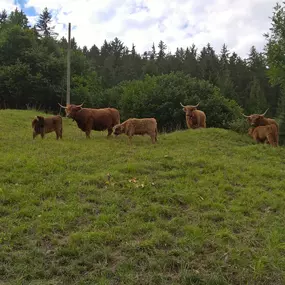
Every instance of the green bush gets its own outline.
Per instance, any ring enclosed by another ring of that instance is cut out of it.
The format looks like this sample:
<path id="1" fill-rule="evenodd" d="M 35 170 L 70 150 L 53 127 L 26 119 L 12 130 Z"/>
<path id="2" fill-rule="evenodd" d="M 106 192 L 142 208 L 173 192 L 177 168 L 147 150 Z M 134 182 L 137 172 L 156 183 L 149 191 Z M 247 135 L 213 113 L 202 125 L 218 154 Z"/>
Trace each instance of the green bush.
<path id="1" fill-rule="evenodd" d="M 235 101 L 228 100 L 221 95 L 219 89 L 208 82 L 203 80 L 199 80 L 190 77 L 181 72 L 158 76 L 152 76 L 146 75 L 143 80 L 136 80 L 124 82 L 113 88 L 106 90 L 104 96 L 107 104 L 119 108 L 122 120 L 125 120 L 131 117 L 143 118 L 144 117 L 155 117 L 158 122 L 158 130 L 167 132 L 182 128 L 186 128 L 185 115 L 180 105 L 181 101 L 184 105 L 191 104 L 196 104 L 201 101 L 200 105 L 198 109 L 202 110 L 206 113 L 207 119 L 207 127 L 213 127 L 230 128 L 230 124 L 237 119 L 240 115 L 241 110 Z"/>
<path id="2" fill-rule="evenodd" d="M 233 121 L 229 124 L 229 127 L 230 129 L 239 133 L 247 133 L 249 128 L 250 128 L 250 126 L 247 121 L 244 117 L 240 118 L 239 118 Z"/>

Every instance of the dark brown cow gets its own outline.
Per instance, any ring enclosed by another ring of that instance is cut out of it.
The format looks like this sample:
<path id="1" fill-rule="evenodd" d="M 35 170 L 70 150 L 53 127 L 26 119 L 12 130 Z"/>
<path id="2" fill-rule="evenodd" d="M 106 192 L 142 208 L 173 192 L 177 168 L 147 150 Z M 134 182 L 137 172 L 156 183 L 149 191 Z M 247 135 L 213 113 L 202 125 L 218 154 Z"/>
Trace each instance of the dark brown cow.
<path id="1" fill-rule="evenodd" d="M 62 140 L 62 117 L 59 115 L 55 115 L 57 116 L 53 116 L 45 118 L 42 116 L 37 116 L 33 119 L 32 123 L 33 133 L 33 138 L 34 140 L 36 136 L 40 134 L 43 140 L 45 133 L 49 133 L 54 131 L 56 133 L 56 137 L 57 141 L 60 137 Z"/>
<path id="2" fill-rule="evenodd" d="M 63 109 L 64 107 L 66 114 L 67 118 L 72 118 L 77 124 L 80 129 L 86 134 L 86 138 L 90 138 L 91 130 L 101 131 L 108 130 L 107 138 L 112 134 L 114 126 L 120 123 L 120 115 L 118 110 L 114 108 L 103 108 L 99 109 L 89 108 L 82 108 L 83 103 L 80 105 L 68 104 L 66 107 L 59 104 Z"/>
<path id="3" fill-rule="evenodd" d="M 157 133 L 158 135 L 157 126 L 157 122 L 155 118 L 144 118 L 140 119 L 134 118 L 130 118 L 122 123 L 115 126 L 114 129 L 114 133 L 116 136 L 122 134 L 122 133 L 126 134 L 129 138 L 129 142 L 131 142 L 132 136 L 135 135 L 142 135 L 146 134 L 150 136 L 153 143 L 157 142 Z"/>
<path id="4" fill-rule="evenodd" d="M 252 126 L 255 127 L 260 126 L 264 126 L 272 124 L 276 125 L 277 129 L 277 131 L 279 131 L 279 127 L 277 123 L 274 119 L 264 117 L 268 110 L 268 109 L 262 114 L 253 114 L 249 116 L 247 116 L 243 114 L 242 115 L 247 118 L 248 123 Z"/>
<path id="5" fill-rule="evenodd" d="M 274 147 L 277 147 L 279 144 L 278 132 L 277 128 L 275 124 L 271 124 L 269 125 L 263 126 L 259 126 L 254 128 L 250 128 L 248 131 L 249 136 L 250 136 L 258 143 L 265 143 L 269 144 Z"/>
<path id="6" fill-rule="evenodd" d="M 185 111 L 187 127 L 192 129 L 201 128 L 206 128 L 206 116 L 204 112 L 200 110 L 197 110 L 197 106 L 198 107 L 200 103 L 194 106 L 192 105 L 188 105 L 184 106 L 180 101 L 180 104 L 183 108 L 184 113 Z"/>

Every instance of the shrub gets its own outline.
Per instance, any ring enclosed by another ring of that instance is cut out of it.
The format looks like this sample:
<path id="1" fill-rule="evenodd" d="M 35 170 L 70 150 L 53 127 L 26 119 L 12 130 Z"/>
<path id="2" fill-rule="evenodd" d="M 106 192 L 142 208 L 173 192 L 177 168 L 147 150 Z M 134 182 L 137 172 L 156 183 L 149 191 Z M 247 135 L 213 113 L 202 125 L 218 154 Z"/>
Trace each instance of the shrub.
<path id="1" fill-rule="evenodd" d="M 120 110 L 122 121 L 132 117 L 140 118 L 145 117 L 155 117 L 158 122 L 158 126 L 159 130 L 170 131 L 181 128 L 186 128 L 185 115 L 180 105 L 181 101 L 184 105 L 191 104 L 196 104 L 201 101 L 200 105 L 198 109 L 202 110 L 206 113 L 207 119 L 207 127 L 213 127 L 230 128 L 231 123 L 237 119 L 240 115 L 241 110 L 235 101 L 224 98 L 220 93 L 219 89 L 206 81 L 193 78 L 180 72 L 157 76 L 152 76 L 146 75 L 143 80 L 136 80 L 124 82 L 113 88 L 105 91 L 105 98 L 112 106 L 116 106 Z"/>

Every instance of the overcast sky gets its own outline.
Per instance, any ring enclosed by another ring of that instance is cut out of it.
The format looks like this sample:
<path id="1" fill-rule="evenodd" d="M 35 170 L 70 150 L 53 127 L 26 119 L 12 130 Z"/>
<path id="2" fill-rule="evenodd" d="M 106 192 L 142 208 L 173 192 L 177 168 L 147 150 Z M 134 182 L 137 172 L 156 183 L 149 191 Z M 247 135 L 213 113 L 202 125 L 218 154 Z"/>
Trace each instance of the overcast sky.
<path id="1" fill-rule="evenodd" d="M 72 25 L 72 36 L 82 48 L 85 44 L 89 49 L 94 43 L 100 48 L 105 38 L 108 42 L 118 36 L 130 49 L 133 42 L 138 52 L 142 53 L 146 50 L 150 50 L 153 42 L 157 45 L 160 39 L 168 45 L 168 51 L 175 52 L 176 47 L 185 47 L 195 44 L 199 49 L 209 42 L 214 48 L 217 53 L 225 42 L 230 51 L 236 51 L 241 57 L 246 57 L 251 46 L 255 45 L 259 51 L 263 51 L 265 41 L 263 34 L 269 30 L 272 12 L 277 0 L 203 0 L 197 1 L 189 0 L 81 0 L 0 0 L 0 10 L 5 9 L 9 11 L 17 6 L 24 10 L 28 17 L 30 22 L 34 23 L 38 14 L 46 7 L 53 12 L 56 29 L 60 36 L 67 36 L 67 25 L 70 21 Z"/>

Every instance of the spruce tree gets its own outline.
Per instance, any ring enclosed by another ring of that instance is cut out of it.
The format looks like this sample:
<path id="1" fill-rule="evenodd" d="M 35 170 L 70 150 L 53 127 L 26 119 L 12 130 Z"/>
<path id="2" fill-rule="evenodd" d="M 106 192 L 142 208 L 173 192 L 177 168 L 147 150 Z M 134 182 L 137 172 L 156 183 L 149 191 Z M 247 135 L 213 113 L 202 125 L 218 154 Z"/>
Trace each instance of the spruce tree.
<path id="1" fill-rule="evenodd" d="M 0 13 L 0 25 L 5 23 L 7 20 L 8 14 L 7 16 L 7 12 L 5 9 L 1 12 Z"/>
<path id="2" fill-rule="evenodd" d="M 43 12 L 40 15 L 36 25 L 37 30 L 41 36 L 46 37 L 51 37 L 59 35 L 53 31 L 55 26 L 53 26 L 51 27 L 52 16 L 50 12 L 49 12 L 47 8 L 44 8 Z"/>

